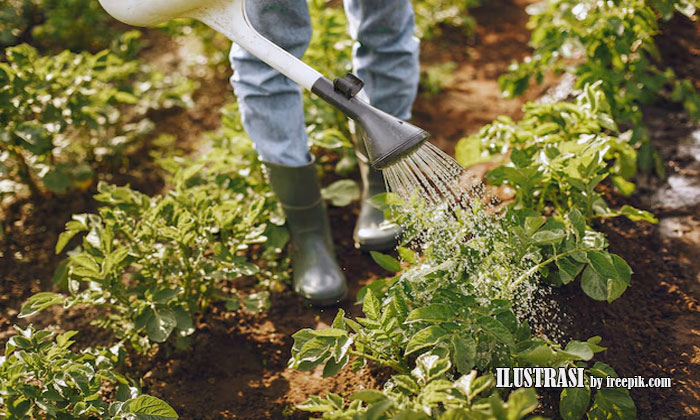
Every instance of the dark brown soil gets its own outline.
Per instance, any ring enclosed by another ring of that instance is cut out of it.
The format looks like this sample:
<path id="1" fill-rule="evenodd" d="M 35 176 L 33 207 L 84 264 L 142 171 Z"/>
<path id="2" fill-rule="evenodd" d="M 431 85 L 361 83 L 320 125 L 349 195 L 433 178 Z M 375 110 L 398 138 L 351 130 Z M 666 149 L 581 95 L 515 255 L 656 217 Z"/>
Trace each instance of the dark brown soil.
<path id="1" fill-rule="evenodd" d="M 582 294 L 577 284 L 556 291 L 564 320 L 562 328 L 566 336 L 581 339 L 600 334 L 609 350 L 600 357 L 624 376 L 670 376 L 675 380 L 673 389 L 636 389 L 632 391 L 641 419 L 700 418 L 699 403 L 700 327 L 698 277 L 700 256 L 697 235 L 674 240 L 660 238 L 657 227 L 621 220 L 601 222 L 602 229 L 609 235 L 612 250 L 627 259 L 634 270 L 633 286 L 614 304 L 596 303 Z M 289 292 L 273 295 L 271 310 L 259 315 L 232 314 L 215 307 L 199 324 L 192 350 L 182 352 L 165 345 L 152 359 L 132 356 L 123 370 L 131 376 L 142 380 L 145 391 L 171 402 L 183 419 L 236 419 L 307 418 L 292 407 L 310 395 L 328 392 L 348 393 L 358 389 L 378 386 L 384 379 L 380 372 L 365 370 L 355 373 L 346 371 L 333 378 L 322 379 L 320 372 L 298 372 L 285 369 L 294 331 L 329 325 L 337 309 L 320 310 L 306 306 Z M 421 47 L 424 67 L 449 60 L 457 62 L 454 79 L 444 92 L 434 97 L 421 96 L 415 105 L 415 122 L 432 132 L 435 143 L 451 153 L 457 140 L 502 114 L 518 117 L 524 99 L 503 100 L 496 81 L 511 62 L 528 54 L 525 1 L 494 0 L 473 11 L 478 25 L 474 40 L 449 31 Z M 38 201 L 20 200 L 3 211 L 4 234 L 0 238 L 0 343 L 5 342 L 21 301 L 33 293 L 50 287 L 49 278 L 60 259 L 51 252 L 57 237 L 71 214 L 95 210 L 92 191 Z M 188 153 L 195 152 L 202 131 L 216 129 L 219 120 L 218 107 L 231 99 L 225 73 L 203 78 L 195 110 L 166 112 L 156 115 L 160 130 L 178 135 L 177 145 Z M 358 206 L 329 209 L 340 263 L 350 281 L 351 296 L 371 280 L 386 275 L 369 257 L 353 249 L 350 236 Z M 162 178 L 144 151 L 132 158 L 130 170 L 103 175 L 113 183 L 128 182 L 149 194 L 162 190 Z M 53 312 L 33 322 L 42 325 L 57 323 L 64 329 L 80 328 L 86 344 L 108 340 L 86 324 L 90 314 Z M 171 66 L 178 58 L 164 53 L 168 41 L 157 38 L 150 55 Z M 688 75 L 700 75 L 700 67 L 682 65 L 683 51 L 677 53 L 679 64 Z M 349 301 L 342 305 L 351 316 L 358 314 L 360 308 Z M 544 88 L 534 88 L 527 97 L 537 97 Z M 697 212 L 689 217 L 700 223 Z M 700 42 L 685 47 L 697 48 Z"/>

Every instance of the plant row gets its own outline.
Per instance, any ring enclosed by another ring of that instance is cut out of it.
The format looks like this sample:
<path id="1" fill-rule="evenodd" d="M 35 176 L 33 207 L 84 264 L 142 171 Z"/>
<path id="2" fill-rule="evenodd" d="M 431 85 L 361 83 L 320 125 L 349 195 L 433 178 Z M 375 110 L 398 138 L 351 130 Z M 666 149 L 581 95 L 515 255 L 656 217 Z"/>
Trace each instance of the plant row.
<path id="1" fill-rule="evenodd" d="M 496 390 L 492 373 L 495 367 L 585 367 L 586 388 L 561 389 L 559 414 L 563 419 L 636 418 L 636 409 L 626 389 L 590 389 L 590 376 L 617 376 L 611 367 L 591 359 L 602 350 L 600 336 L 561 345 L 532 332 L 526 319 L 537 307 L 538 289 L 578 282 L 584 293 L 593 299 L 613 302 L 631 285 L 631 269 L 622 258 L 607 251 L 605 235 L 595 230 L 596 219 L 624 216 L 634 221 L 657 222 L 651 214 L 628 205 L 612 208 L 603 185 L 610 185 L 627 197 L 635 191 L 632 179 L 638 169 L 649 170 L 654 163 L 661 174 L 660 161 L 651 152 L 641 121 L 641 106 L 659 98 L 667 90 L 694 116 L 699 98 L 689 82 L 676 79 L 672 70 L 662 69 L 653 41 L 659 19 L 667 20 L 675 9 L 692 17 L 694 4 L 682 2 L 655 3 L 625 2 L 592 3 L 548 1 L 532 8 L 534 57 L 515 67 L 501 82 L 507 94 L 520 94 L 533 74 L 540 81 L 546 69 L 564 69 L 576 75 L 578 94 L 572 101 L 527 103 L 520 122 L 503 116 L 457 145 L 457 159 L 465 166 L 493 160 L 501 164 L 486 177 L 492 185 L 508 185 L 516 191 L 512 200 L 500 211 L 473 199 L 471 208 L 451 219 L 427 210 L 418 199 L 407 207 L 390 195 L 375 200 L 405 226 L 404 245 L 418 245 L 419 254 L 404 246 L 398 250 L 404 264 L 386 255 L 374 254 L 376 262 L 399 275 L 371 283 L 361 293 L 364 317 L 348 319 L 341 310 L 330 329 L 316 331 L 307 329 L 296 332 L 290 367 L 307 371 L 323 365 L 323 375 L 333 375 L 348 364 L 357 371 L 370 362 L 394 371 L 381 390 L 358 391 L 347 400 L 338 395 L 314 396 L 299 407 L 328 419 L 469 418 L 523 419 L 538 406 L 533 389 Z"/>
<path id="2" fill-rule="evenodd" d="M 394 372 L 381 390 L 365 390 L 345 398 L 333 394 L 312 398 L 298 408 L 321 413 L 326 418 L 524 418 L 539 404 L 533 389 L 496 389 L 492 372 L 495 367 L 584 367 L 588 386 L 590 376 L 616 375 L 612 368 L 592 358 L 604 349 L 598 336 L 561 345 L 532 331 L 528 319 L 542 287 L 579 282 L 584 292 L 594 299 L 613 301 L 631 284 L 631 268 L 618 256 L 608 251 L 605 236 L 593 229 L 595 219 L 623 215 L 635 220 L 654 221 L 649 213 L 627 206 L 611 208 L 599 186 L 607 177 L 624 193 L 631 193 L 630 180 L 637 168 L 635 144 L 617 128 L 617 108 L 606 95 L 604 81 L 584 86 L 575 102 L 528 105 L 522 122 L 502 118 L 459 145 L 458 157 L 465 165 L 496 156 L 505 164 L 488 176 L 492 182 L 510 184 L 517 192 L 514 201 L 500 210 L 475 199 L 471 207 L 451 217 L 424 207 L 420 200 L 402 204 L 391 194 L 377 197 L 374 202 L 407 229 L 398 259 L 375 253 L 376 262 L 398 274 L 371 284 L 360 293 L 364 316 L 352 320 L 340 312 L 329 330 L 301 330 L 296 334 L 290 367 L 307 370 L 323 365 L 324 375 L 332 375 L 348 365 L 357 370 L 371 362 Z M 276 289 L 285 282 L 288 264 L 283 250 L 288 238 L 283 215 L 268 188 L 259 164 L 234 107 L 230 107 L 210 152 L 196 158 L 165 158 L 159 163 L 169 174 L 170 190 L 151 198 L 131 188 L 99 183 L 96 198 L 103 205 L 96 214 L 75 215 L 57 241 L 56 252 L 70 251 L 53 278 L 63 293 L 43 292 L 32 297 L 21 310 L 26 317 L 58 304 L 66 308 L 99 307 L 97 325 L 112 330 L 117 343 L 112 349 L 70 351 L 70 332 L 53 338 L 48 331 L 21 330 L 9 343 L 0 365 L 0 376 L 13 379 L 0 385 L 0 398 L 6 419 L 43 416 L 49 418 L 177 418 L 162 401 L 141 394 L 133 381 L 115 372 L 125 348 L 149 355 L 166 340 L 186 350 L 199 322 L 213 303 L 232 311 L 258 311 L 268 307 L 267 292 L 237 291 L 233 281 L 252 276 L 264 287 Z M 10 130 L 3 131 L 5 172 L 34 190 L 66 191 L 84 180 L 72 163 L 103 154 L 105 137 L 128 143 L 131 126 L 145 120 L 146 110 L 186 102 L 190 87 L 143 68 L 130 51 L 139 49 L 129 33 L 109 51 L 65 53 L 43 57 L 29 45 L 10 48 L 0 71 L 8 76 L 4 94 L 27 107 L 17 114 L 1 108 Z M 350 45 L 341 11 L 320 0 L 310 3 L 316 34 L 305 58 L 327 75 L 339 75 L 350 69 Z M 305 99 L 311 144 L 338 152 L 338 162 L 324 152 L 321 163 L 333 162 L 339 174 L 350 174 L 355 163 L 345 116 L 310 95 Z M 562 418 L 634 418 L 636 410 L 625 389 L 593 390 L 589 387 L 562 389 L 559 410 Z M 325 196 L 341 205 L 358 195 L 342 181 L 326 189 Z M 105 381 L 115 388 L 106 399 L 103 387 Z M 25 29 L 11 43 L 28 38 Z M 74 76 L 60 80 L 67 68 Z M 449 2 L 464 8 L 469 2 Z"/>
<path id="3" fill-rule="evenodd" d="M 658 100 L 668 100 L 682 104 L 692 119 L 700 119 L 700 96 L 691 82 L 677 77 L 674 71 L 662 58 L 655 39 L 660 33 L 660 25 L 678 14 L 693 21 L 700 3 L 694 0 L 615 0 L 601 3 L 595 1 L 547 0 L 528 7 L 530 18 L 528 26 L 532 31 L 530 44 L 534 50 L 532 56 L 512 65 L 509 72 L 499 80 L 505 96 L 521 95 L 533 79 L 540 84 L 548 72 L 568 73 L 574 77 L 574 88 L 581 89 L 587 84 L 598 83 L 610 107 L 610 114 L 617 123 L 630 130 L 626 141 L 636 149 L 639 170 L 647 172 L 654 170 L 663 177 L 663 166 L 658 155 L 650 146 L 647 129 L 644 125 L 642 107 Z"/>

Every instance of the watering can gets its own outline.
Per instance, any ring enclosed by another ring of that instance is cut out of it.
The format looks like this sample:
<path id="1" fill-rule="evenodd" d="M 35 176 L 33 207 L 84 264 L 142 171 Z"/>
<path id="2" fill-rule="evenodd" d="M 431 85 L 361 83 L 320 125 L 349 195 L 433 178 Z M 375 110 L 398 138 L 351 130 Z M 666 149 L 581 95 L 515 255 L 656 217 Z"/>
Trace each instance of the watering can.
<path id="1" fill-rule="evenodd" d="M 101 4 L 109 14 L 126 24 L 149 27 L 177 18 L 187 17 L 201 21 L 219 32 L 276 70 L 337 108 L 360 125 L 365 133 L 363 138 L 371 165 L 378 169 L 383 169 L 410 154 L 428 138 L 429 134 L 422 129 L 373 107 L 358 94 L 362 90 L 363 82 L 352 74 L 331 81 L 317 71 L 264 37 L 252 27 L 246 15 L 245 0 L 100 0 Z"/>

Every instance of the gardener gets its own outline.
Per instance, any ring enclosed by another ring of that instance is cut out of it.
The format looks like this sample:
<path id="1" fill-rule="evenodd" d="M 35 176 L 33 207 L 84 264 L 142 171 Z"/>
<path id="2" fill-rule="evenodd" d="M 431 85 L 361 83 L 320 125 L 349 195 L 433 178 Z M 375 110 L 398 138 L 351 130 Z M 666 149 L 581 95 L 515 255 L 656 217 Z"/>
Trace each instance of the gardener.
<path id="1" fill-rule="evenodd" d="M 240 105 L 243 124 L 266 168 L 269 181 L 285 211 L 291 236 L 293 274 L 295 291 L 317 306 L 335 304 L 344 297 L 347 289 L 344 276 L 336 261 L 328 220 L 313 159 L 309 152 L 301 91 L 299 86 L 235 44 L 230 52 L 234 72 L 232 83 Z M 414 36 L 414 15 L 410 0 L 343 0 L 351 34 L 356 43 L 353 52 L 353 63 L 356 74 L 364 81 L 372 105 L 403 120 L 408 120 L 417 89 L 419 74 L 418 60 L 419 42 Z M 310 17 L 306 0 L 256 0 L 246 2 L 246 10 L 251 23 L 263 35 L 297 57 L 302 57 L 311 39 Z M 380 250 L 394 248 L 399 227 L 381 225 L 383 214 L 367 202 L 369 197 L 385 191 L 382 174 L 368 165 L 361 140 L 354 139 L 363 184 L 361 210 L 354 233 L 355 245 L 364 250 Z"/>

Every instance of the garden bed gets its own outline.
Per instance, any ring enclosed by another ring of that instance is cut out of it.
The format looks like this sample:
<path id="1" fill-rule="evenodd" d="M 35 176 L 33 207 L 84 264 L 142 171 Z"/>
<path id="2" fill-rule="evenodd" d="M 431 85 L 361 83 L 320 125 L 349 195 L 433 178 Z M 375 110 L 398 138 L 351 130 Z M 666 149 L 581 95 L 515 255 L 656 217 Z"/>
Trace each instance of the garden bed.
<path id="1" fill-rule="evenodd" d="M 698 234 L 700 207 L 680 207 L 670 211 L 653 207 L 650 197 L 664 185 L 651 183 L 637 195 L 627 200 L 605 191 L 611 201 L 656 211 L 658 218 L 682 218 L 676 235 L 663 235 L 661 226 L 621 219 L 602 220 L 597 226 L 608 235 L 611 250 L 624 258 L 634 271 L 632 286 L 614 303 L 593 302 L 576 283 L 557 289 L 552 298 L 562 342 L 599 335 L 608 350 L 597 357 L 613 366 L 621 376 L 672 377 L 673 389 L 633 389 L 631 393 L 641 419 L 688 419 L 700 417 L 700 238 Z M 311 395 L 333 392 L 345 395 L 364 388 L 376 388 L 386 380 L 388 372 L 371 364 L 356 373 L 347 369 L 335 376 L 322 379 L 322 369 L 306 372 L 287 369 L 293 333 L 303 328 L 325 328 L 332 323 L 337 310 L 311 308 L 288 291 L 272 293 L 270 310 L 259 314 L 232 314 L 217 303 L 204 318 L 198 319 L 193 348 L 184 352 L 169 344 L 162 345 L 154 357 L 130 356 L 123 371 L 141 380 L 144 392 L 169 402 L 183 419 L 265 419 L 309 417 L 293 408 Z M 437 145 L 453 154 L 456 141 L 503 114 L 519 118 L 524 100 L 537 98 L 554 82 L 530 89 L 523 99 L 502 99 L 497 80 L 511 62 L 528 55 L 525 2 L 498 0 L 472 10 L 478 26 L 472 38 L 452 30 L 422 45 L 424 67 L 452 61 L 457 63 L 452 79 L 439 94 L 420 97 L 415 106 L 415 123 L 430 130 Z M 62 257 L 53 254 L 56 239 L 73 213 L 95 212 L 95 187 L 43 200 L 19 199 L 3 211 L 4 232 L 0 237 L 0 344 L 4 346 L 14 324 L 27 325 L 27 319 L 17 319 L 19 305 L 33 293 L 51 289 L 50 280 Z M 217 129 L 219 109 L 231 91 L 225 74 L 208 74 L 194 95 L 195 105 L 191 110 L 158 111 L 151 116 L 160 131 L 176 135 L 175 147 L 196 155 L 202 132 Z M 351 235 L 358 208 L 357 204 L 329 210 L 339 262 L 349 280 L 351 298 L 369 282 L 387 275 L 369 256 L 353 249 Z M 675 155 L 673 145 L 699 129 L 686 121 L 681 111 L 671 104 L 646 109 L 653 142 L 659 143 L 669 173 L 693 170 L 693 162 Z M 121 185 L 126 183 L 150 195 L 163 190 L 163 178 L 148 155 L 148 144 L 129 157 L 129 167 L 106 173 L 104 180 Z M 80 329 L 78 346 L 110 343 L 110 336 L 88 324 L 84 311 L 50 310 L 30 320 L 38 327 L 57 324 L 61 330 Z M 685 76 L 697 78 L 700 43 L 687 44 L 692 28 L 674 25 L 662 43 L 683 37 L 687 53 L 666 57 Z M 166 57 L 171 41 L 159 34 L 152 37 L 154 45 L 147 54 L 170 65 L 178 57 Z M 551 401 L 558 397 L 544 394 L 541 414 L 556 417 Z M 341 305 L 350 318 L 361 314 L 360 307 L 349 300 Z M 241 291 L 254 285 L 244 280 L 235 285 Z"/>

